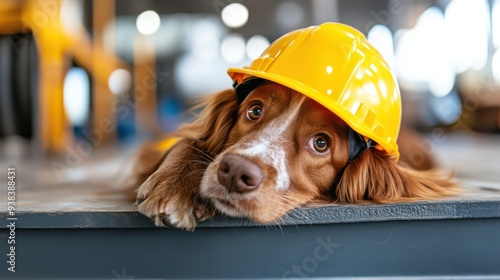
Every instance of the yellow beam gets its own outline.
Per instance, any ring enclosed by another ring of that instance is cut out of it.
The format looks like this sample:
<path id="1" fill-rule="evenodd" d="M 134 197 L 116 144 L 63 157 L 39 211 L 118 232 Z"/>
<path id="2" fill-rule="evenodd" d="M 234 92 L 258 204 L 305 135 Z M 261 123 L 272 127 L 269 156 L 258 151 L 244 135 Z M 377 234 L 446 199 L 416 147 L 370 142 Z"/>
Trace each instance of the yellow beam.
<path id="1" fill-rule="evenodd" d="M 112 107 L 114 104 L 114 96 L 110 91 L 108 85 L 108 81 L 110 73 L 117 68 L 117 61 L 111 61 L 103 56 L 112 57 L 102 48 L 104 40 L 105 30 L 108 24 L 114 24 L 115 12 L 115 0 L 93 0 L 93 44 L 92 48 L 84 48 L 91 51 L 92 58 L 84 61 L 91 61 L 92 65 L 87 69 L 92 69 L 96 76 L 104 80 L 99 83 L 94 83 L 93 94 L 93 125 L 94 129 L 99 129 L 105 121 L 108 125 L 116 128 L 115 112 Z M 101 133 L 103 138 L 99 142 L 106 143 L 116 140 L 116 129 L 111 131 L 109 129 Z M 87 57 L 89 53 L 80 52 L 81 57 Z M 98 147 L 100 143 L 93 143 Z M 114 34 L 106 34 L 109 36 L 114 36 Z M 112 50 L 115 46 L 109 46 Z"/>
<path id="2" fill-rule="evenodd" d="M 139 132 L 156 135 L 160 135 L 161 133 L 157 119 L 157 86 L 156 67 L 155 44 L 154 37 L 148 36 L 140 36 L 140 35 L 134 39 L 134 97 L 136 112 L 136 126 Z"/>
<path id="3" fill-rule="evenodd" d="M 25 2 L 24 0 L 3 0 L 1 1 L 0 2 L 0 15 L 3 13 L 7 14 L 8 13 L 13 13 L 22 10 L 23 6 Z"/>
<path id="4" fill-rule="evenodd" d="M 129 69 L 115 54 L 106 52 L 103 47 L 104 29 L 109 21 L 114 20 L 115 0 L 94 1 L 94 43 L 91 39 L 81 22 L 75 22 L 70 26 L 65 26 L 61 18 L 61 10 L 64 0 L 0 0 L 0 33 L 10 34 L 31 31 L 38 45 L 40 61 L 39 68 L 40 77 L 39 82 L 40 117 L 38 119 L 41 145 L 44 150 L 58 152 L 64 151 L 70 140 L 71 134 L 64 110 L 63 101 L 63 85 L 64 77 L 68 67 L 69 56 L 71 55 L 85 68 L 92 74 L 96 85 L 94 93 L 94 107 L 97 111 L 94 126 L 101 120 L 106 119 L 106 128 L 109 132 L 109 121 L 115 122 L 111 106 L 113 98 L 107 87 L 109 75 L 117 68 Z M 106 132 L 105 138 L 115 137 Z"/>
<path id="5" fill-rule="evenodd" d="M 30 31 L 29 27 L 26 26 L 23 22 L 21 18 L 20 13 L 18 14 L 4 14 L 0 13 L 0 34 L 24 33 Z"/>

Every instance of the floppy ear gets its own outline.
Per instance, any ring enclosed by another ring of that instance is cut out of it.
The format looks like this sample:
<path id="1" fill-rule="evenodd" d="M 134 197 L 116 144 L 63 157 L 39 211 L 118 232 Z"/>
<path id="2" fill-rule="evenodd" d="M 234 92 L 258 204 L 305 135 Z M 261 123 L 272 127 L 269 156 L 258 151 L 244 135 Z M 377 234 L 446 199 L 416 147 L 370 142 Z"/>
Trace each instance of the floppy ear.
<path id="1" fill-rule="evenodd" d="M 238 106 L 233 89 L 228 89 L 201 100 L 193 109 L 197 109 L 204 108 L 196 117 L 194 121 L 188 124 L 181 126 L 178 131 L 174 133 L 175 135 L 195 140 L 197 141 L 197 145 L 206 152 L 217 154 L 223 149 L 228 137 L 229 133 L 235 122 L 238 110 Z"/>
<path id="2" fill-rule="evenodd" d="M 183 137 L 195 140 L 197 149 L 201 149 L 203 153 L 216 154 L 223 148 L 230 130 L 234 123 L 238 108 L 234 94 L 234 90 L 226 90 L 221 92 L 200 100 L 200 102 L 193 109 L 202 109 L 193 122 L 182 126 L 172 135 Z M 126 178 L 125 184 L 128 185 L 127 190 L 127 196 L 131 201 L 135 201 L 137 188 L 152 174 L 157 170 L 168 154 L 170 150 L 166 151 L 157 147 L 157 142 L 143 144 L 139 149 L 136 155 L 131 175 Z"/>
<path id="3" fill-rule="evenodd" d="M 362 154 L 352 162 L 347 165 L 344 171 L 336 190 L 336 194 L 339 202 L 350 203 L 357 203 L 369 200 L 379 203 L 399 202 L 421 200 L 431 200 L 461 193 L 460 192 L 457 185 L 452 179 L 452 174 L 444 175 L 437 170 L 421 171 L 413 170 L 399 165 L 388 155 L 382 151 L 372 148 Z"/>

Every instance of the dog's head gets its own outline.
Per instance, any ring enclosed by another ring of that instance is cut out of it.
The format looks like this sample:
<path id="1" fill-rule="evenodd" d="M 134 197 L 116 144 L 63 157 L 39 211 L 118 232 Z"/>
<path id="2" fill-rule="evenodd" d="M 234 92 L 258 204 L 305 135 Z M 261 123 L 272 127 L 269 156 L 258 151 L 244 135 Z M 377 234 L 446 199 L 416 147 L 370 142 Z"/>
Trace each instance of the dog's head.
<path id="1" fill-rule="evenodd" d="M 201 184 L 201 194 L 210 199 L 221 212 L 234 216 L 247 216 L 259 222 L 269 222 L 281 217 L 290 210 L 315 199 L 329 197 L 336 174 L 345 166 L 348 159 L 348 149 L 346 137 L 347 126 L 342 120 L 310 98 L 278 84 L 267 83 L 256 88 L 239 106 L 233 125 L 228 135 L 225 148 L 207 168 Z"/>

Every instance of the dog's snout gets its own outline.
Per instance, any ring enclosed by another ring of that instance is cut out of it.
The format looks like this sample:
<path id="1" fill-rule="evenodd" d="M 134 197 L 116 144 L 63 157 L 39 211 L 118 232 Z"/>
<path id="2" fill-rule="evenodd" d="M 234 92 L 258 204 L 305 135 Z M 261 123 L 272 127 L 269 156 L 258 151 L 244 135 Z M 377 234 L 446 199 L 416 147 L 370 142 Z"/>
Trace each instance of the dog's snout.
<path id="1" fill-rule="evenodd" d="M 233 192 L 244 193 L 252 191 L 259 187 L 264 177 L 264 173 L 258 165 L 249 160 L 237 155 L 227 155 L 221 160 L 218 172 L 218 179 L 221 184 L 226 187 L 229 192 Z"/>

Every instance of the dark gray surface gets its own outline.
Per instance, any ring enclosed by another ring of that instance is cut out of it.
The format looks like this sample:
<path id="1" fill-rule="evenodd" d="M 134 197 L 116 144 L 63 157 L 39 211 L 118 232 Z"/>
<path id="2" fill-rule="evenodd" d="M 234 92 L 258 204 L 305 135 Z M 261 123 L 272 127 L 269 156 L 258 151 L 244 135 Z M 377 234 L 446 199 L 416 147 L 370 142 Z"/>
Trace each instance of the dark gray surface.
<path id="1" fill-rule="evenodd" d="M 320 277 L 392 277 L 396 279 L 407 277 L 435 279 L 452 279 L 458 277 L 465 279 L 500 279 L 500 204 L 495 196 L 471 195 L 468 200 L 463 197 L 442 201 L 380 205 L 342 205 L 299 209 L 286 217 L 277 225 L 260 226 L 244 219 L 218 217 L 200 224 L 194 233 L 173 229 L 155 228 L 149 219 L 134 211 L 35 212 L 18 213 L 16 233 L 16 274 L 8 273 L 6 267 L 0 271 L 0 279 L 31 278 L 61 279 L 78 278 L 114 279 L 175 278 L 245 278 Z M 7 228 L 0 230 L 0 246 L 6 249 Z M 6 264 L 6 254 L 0 254 L 0 262 Z M 325 249 L 325 244 L 332 244 L 329 250 Z M 0 218 L 7 220 L 3 213 Z"/>
<path id="2" fill-rule="evenodd" d="M 247 227 L 201 228 L 192 233 L 169 229 L 17 229 L 17 270 L 15 274 L 8 273 L 4 267 L 0 271 L 0 278 L 73 278 L 126 279 L 167 278 L 249 278 L 300 276 L 293 267 L 300 267 L 300 271 L 308 276 L 320 277 L 403 276 L 444 276 L 445 280 L 452 276 L 478 276 L 500 277 L 500 219 L 470 219 L 419 221 L 401 221 L 313 225 L 274 227 Z M 0 229 L 2 245 L 5 241 L 6 230 Z M 329 253 L 324 247 L 324 243 L 332 243 Z M 0 262 L 5 264 L 6 255 L 1 253 Z"/>
<path id="3" fill-rule="evenodd" d="M 382 221 L 413 220 L 428 220 L 474 218 L 500 218 L 500 200 L 469 199 L 471 200 L 426 202 L 378 205 L 339 205 L 297 209 L 275 224 L 282 226 L 289 225 L 327 224 Z M 134 211 L 88 211 L 78 212 L 25 212 L 17 213 L 18 220 L 17 228 L 149 228 L 155 226 L 146 217 Z M 216 217 L 216 218 L 200 223 L 198 227 L 233 227 L 260 226 L 248 220 L 225 217 Z M 8 214 L 0 212 L 0 219 L 6 220 Z"/>

